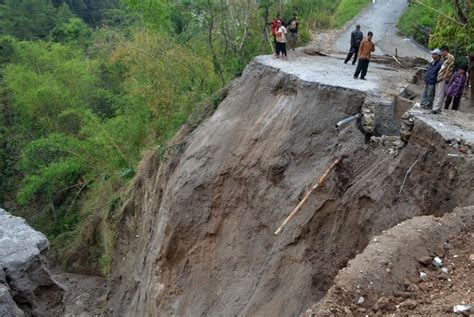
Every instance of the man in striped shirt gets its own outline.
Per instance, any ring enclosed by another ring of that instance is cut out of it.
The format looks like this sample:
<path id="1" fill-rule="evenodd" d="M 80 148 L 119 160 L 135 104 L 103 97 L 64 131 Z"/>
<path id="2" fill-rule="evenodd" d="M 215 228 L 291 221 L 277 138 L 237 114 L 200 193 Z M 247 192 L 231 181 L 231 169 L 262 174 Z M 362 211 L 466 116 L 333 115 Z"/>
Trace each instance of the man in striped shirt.
<path id="1" fill-rule="evenodd" d="M 435 99 L 433 105 L 432 113 L 437 114 L 441 112 L 444 104 L 446 93 L 446 86 L 449 82 L 453 73 L 455 61 L 454 57 L 450 54 L 447 46 L 443 46 L 440 50 L 441 50 L 441 54 L 443 58 L 443 64 L 438 74 L 436 87 L 435 90 Z"/>

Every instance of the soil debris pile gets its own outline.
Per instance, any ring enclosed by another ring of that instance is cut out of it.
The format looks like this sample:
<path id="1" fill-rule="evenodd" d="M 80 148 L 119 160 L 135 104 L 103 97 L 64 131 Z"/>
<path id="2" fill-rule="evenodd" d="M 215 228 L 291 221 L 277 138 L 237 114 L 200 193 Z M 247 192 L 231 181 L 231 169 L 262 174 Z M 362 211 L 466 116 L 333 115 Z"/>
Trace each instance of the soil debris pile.
<path id="1" fill-rule="evenodd" d="M 23 219 L 12 216 L 0 208 L 0 315 L 8 317 L 12 316 L 62 316 L 64 311 L 62 303 L 63 290 L 51 277 L 43 254 L 48 249 L 48 242 L 45 236 L 29 227 Z"/>
<path id="2" fill-rule="evenodd" d="M 454 312 L 454 306 L 471 304 L 474 299 L 471 289 L 474 281 L 471 272 L 472 268 L 469 262 L 469 256 L 473 246 L 474 238 L 472 233 L 474 229 L 474 207 L 459 209 L 441 218 L 429 216 L 415 218 L 402 223 L 378 236 L 373 238 L 365 250 L 353 260 L 349 262 L 347 267 L 340 271 L 327 295 L 317 304 L 306 311 L 305 316 L 331 316 L 343 314 L 384 314 L 409 315 L 413 314 L 426 316 L 445 315 Z"/>
<path id="3" fill-rule="evenodd" d="M 450 149 L 438 131 L 414 117 L 407 145 L 394 152 L 366 144 L 366 137 L 355 123 L 338 132 L 334 127 L 337 122 L 361 111 L 365 101 L 375 97 L 365 85 L 357 90 L 327 85 L 328 78 L 322 78 L 322 84 L 310 76 L 298 76 L 274 67 L 257 59 L 229 89 L 229 93 L 212 116 L 190 134 L 182 133 L 177 137 L 165 163 L 160 164 L 158 155 L 149 154 L 144 160 L 123 208 L 111 217 L 118 222 L 118 234 L 108 297 L 107 313 L 111 315 L 230 315 L 234 316 L 267 315 L 296 316 L 323 298 L 339 271 L 369 244 L 373 237 L 405 220 L 422 215 L 441 216 L 460 205 L 474 205 L 474 193 L 471 189 L 474 171 L 471 161 L 454 161 L 447 155 Z M 273 233 L 314 182 L 334 160 L 342 154 L 346 157 L 276 239 Z"/>

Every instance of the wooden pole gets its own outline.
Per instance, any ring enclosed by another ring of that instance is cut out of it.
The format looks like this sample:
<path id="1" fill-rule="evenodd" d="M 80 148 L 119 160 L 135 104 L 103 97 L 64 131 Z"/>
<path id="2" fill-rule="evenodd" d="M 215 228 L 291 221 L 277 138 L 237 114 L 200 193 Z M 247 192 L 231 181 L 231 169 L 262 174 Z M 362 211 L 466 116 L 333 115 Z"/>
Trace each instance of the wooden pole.
<path id="1" fill-rule="evenodd" d="M 301 201 L 290 214 L 283 222 L 280 226 L 274 233 L 274 235 L 278 235 L 283 229 L 286 224 L 294 217 L 306 202 L 309 199 L 310 195 L 324 183 L 328 177 L 330 173 L 339 163 L 342 159 L 340 156 L 339 158 L 337 158 L 320 178 L 318 182 L 313 185 L 312 187 Z"/>

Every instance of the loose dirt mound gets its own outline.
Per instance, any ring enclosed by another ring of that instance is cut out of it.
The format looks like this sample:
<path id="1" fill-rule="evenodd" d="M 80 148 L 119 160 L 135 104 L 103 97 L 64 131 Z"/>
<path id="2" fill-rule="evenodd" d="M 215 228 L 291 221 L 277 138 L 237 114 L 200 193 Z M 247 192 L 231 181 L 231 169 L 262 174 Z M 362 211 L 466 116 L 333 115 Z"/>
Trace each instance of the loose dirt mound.
<path id="1" fill-rule="evenodd" d="M 213 117 L 201 125 L 190 135 L 177 139 L 174 153 L 168 156 L 166 164 L 159 164 L 157 155 L 149 155 L 144 161 L 128 199 L 120 213 L 109 217 L 119 219 L 119 230 L 109 289 L 108 313 L 112 315 L 145 316 L 171 315 L 186 316 L 216 315 L 233 316 L 296 316 L 323 297 L 341 268 L 367 246 L 372 237 L 412 217 L 431 214 L 442 215 L 461 204 L 474 205 L 472 186 L 474 171 L 471 161 L 453 161 L 447 155 L 449 149 L 440 135 L 428 126 L 415 123 L 410 143 L 398 155 L 366 145 L 364 136 L 354 125 L 338 133 L 333 127 L 337 121 L 360 111 L 367 93 L 310 82 L 254 62 L 233 86 Z M 307 204 L 277 238 L 273 232 L 310 186 L 337 156 L 344 153 L 348 156 L 335 171 L 323 188 L 310 198 Z M 406 178 L 407 172 L 415 161 L 419 161 Z"/>
<path id="2" fill-rule="evenodd" d="M 469 259 L 474 240 L 474 207 L 457 210 L 443 218 L 425 217 L 418 217 L 403 223 L 374 238 L 363 252 L 348 263 L 348 267 L 342 270 L 335 279 L 335 284 L 321 302 L 306 311 L 305 316 L 318 316 L 378 314 L 394 313 L 401 316 L 417 314 L 426 316 L 443 315 L 452 312 L 455 305 L 473 303 L 474 297 L 471 289 L 474 284 L 474 279 Z M 431 265 L 436 256 L 442 261 L 440 267 Z"/>

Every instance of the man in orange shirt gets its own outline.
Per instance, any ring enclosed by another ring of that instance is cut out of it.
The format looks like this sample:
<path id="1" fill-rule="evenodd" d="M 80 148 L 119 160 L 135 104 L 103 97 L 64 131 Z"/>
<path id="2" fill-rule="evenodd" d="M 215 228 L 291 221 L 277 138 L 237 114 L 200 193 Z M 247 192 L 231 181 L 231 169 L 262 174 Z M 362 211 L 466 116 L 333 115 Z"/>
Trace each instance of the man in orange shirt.
<path id="1" fill-rule="evenodd" d="M 373 33 L 368 31 L 367 38 L 362 41 L 359 48 L 359 60 L 357 68 L 354 75 L 354 79 L 358 79 L 360 73 L 362 80 L 366 80 L 365 76 L 366 76 L 371 56 L 371 53 L 375 51 L 375 45 L 372 41 L 373 35 Z"/>

